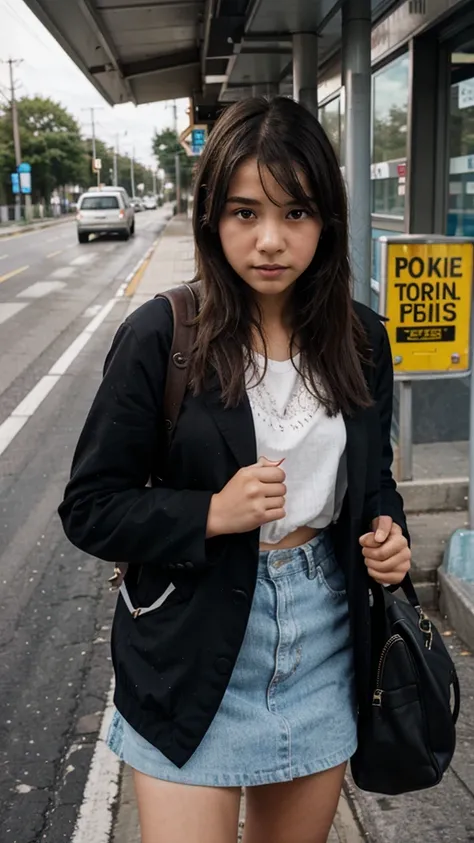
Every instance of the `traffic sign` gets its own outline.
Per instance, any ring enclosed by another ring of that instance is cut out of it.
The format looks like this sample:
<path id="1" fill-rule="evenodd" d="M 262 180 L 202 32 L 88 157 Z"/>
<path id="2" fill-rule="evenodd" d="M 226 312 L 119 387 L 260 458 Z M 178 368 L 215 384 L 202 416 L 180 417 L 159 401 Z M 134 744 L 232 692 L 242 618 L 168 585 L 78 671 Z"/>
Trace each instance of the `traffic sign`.
<path id="1" fill-rule="evenodd" d="M 31 165 L 26 162 L 22 162 L 17 168 L 19 176 L 19 180 L 20 188 L 22 194 L 31 194 Z"/>
<path id="2" fill-rule="evenodd" d="M 102 162 L 100 158 L 95 158 L 93 161 L 93 170 L 94 172 L 98 172 L 101 170 L 102 166 Z"/>
<path id="3" fill-rule="evenodd" d="M 395 378 L 408 379 L 464 375 L 470 370 L 470 336 L 473 276 L 474 272 L 474 243 L 464 238 L 404 236 L 381 238 L 383 275 L 381 286 L 381 311 L 388 319 L 387 326 L 393 357 Z"/>
<path id="4" fill-rule="evenodd" d="M 11 178 L 12 192 L 15 196 L 16 195 L 20 193 L 20 189 L 19 174 L 16 172 L 13 173 L 11 173 Z"/>
<path id="5" fill-rule="evenodd" d="M 181 134 L 178 141 L 185 150 L 188 156 L 200 156 L 205 146 L 207 139 L 207 125 L 190 124 Z"/>

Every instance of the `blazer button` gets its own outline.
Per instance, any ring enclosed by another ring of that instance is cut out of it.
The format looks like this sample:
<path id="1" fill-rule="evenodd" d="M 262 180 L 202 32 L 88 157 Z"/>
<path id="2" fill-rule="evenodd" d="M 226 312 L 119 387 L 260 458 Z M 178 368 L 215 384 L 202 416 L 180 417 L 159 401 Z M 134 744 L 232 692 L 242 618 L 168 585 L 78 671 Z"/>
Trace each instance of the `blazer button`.
<path id="1" fill-rule="evenodd" d="M 218 673 L 223 675 L 227 675 L 231 673 L 232 669 L 232 664 L 230 660 L 224 657 L 219 657 L 215 662 L 215 668 Z"/>
<path id="2" fill-rule="evenodd" d="M 175 568 L 179 570 L 181 570 L 185 568 L 185 564 L 181 562 L 177 562 L 176 564 L 175 562 Z"/>
<path id="3" fill-rule="evenodd" d="M 232 595 L 233 603 L 237 605 L 247 605 L 249 601 L 247 593 L 241 589 L 232 589 Z"/>
<path id="4" fill-rule="evenodd" d="M 193 562 L 189 560 L 186 560 L 184 564 L 186 569 L 191 570 L 195 567 Z"/>

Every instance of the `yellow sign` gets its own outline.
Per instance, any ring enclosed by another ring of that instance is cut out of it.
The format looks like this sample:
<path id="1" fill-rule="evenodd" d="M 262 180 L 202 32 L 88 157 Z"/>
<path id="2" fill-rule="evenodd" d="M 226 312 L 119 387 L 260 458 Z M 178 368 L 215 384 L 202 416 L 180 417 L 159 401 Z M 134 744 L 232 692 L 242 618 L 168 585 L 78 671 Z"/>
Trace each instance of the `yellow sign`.
<path id="1" fill-rule="evenodd" d="M 387 328 L 391 344 L 395 374 L 464 373 L 470 368 L 470 328 L 473 273 L 473 242 L 448 242 L 446 238 L 441 242 L 386 242 L 386 265 L 385 314 L 388 318 Z"/>

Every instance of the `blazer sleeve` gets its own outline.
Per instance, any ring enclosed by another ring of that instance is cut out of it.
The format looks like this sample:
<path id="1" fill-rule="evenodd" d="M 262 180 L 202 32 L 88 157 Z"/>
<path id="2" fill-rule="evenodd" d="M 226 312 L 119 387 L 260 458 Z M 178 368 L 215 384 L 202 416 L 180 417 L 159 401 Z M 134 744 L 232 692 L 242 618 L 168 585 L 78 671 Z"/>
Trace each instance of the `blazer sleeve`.
<path id="1" fill-rule="evenodd" d="M 391 432 L 393 397 L 393 368 L 391 350 L 387 332 L 384 326 L 380 324 L 381 338 L 374 356 L 375 371 L 374 386 L 374 397 L 378 408 L 381 431 L 381 461 L 380 488 L 378 506 L 378 512 L 373 513 L 373 517 L 380 515 L 389 515 L 402 529 L 403 533 L 409 542 L 409 535 L 403 505 L 403 500 L 397 489 L 396 483 L 392 475 L 393 450 L 391 443 Z"/>
<path id="2" fill-rule="evenodd" d="M 163 449 L 163 398 L 172 328 L 172 317 L 167 303 L 155 301 L 146 304 L 133 314 L 133 321 L 127 320 L 118 330 L 106 360 L 103 378 L 77 444 L 70 477 L 59 512 L 66 535 L 75 546 L 106 561 L 166 565 L 175 560 L 191 562 L 195 568 L 206 565 L 206 527 L 212 491 L 184 490 L 146 486 L 153 465 L 158 465 L 158 455 Z"/>

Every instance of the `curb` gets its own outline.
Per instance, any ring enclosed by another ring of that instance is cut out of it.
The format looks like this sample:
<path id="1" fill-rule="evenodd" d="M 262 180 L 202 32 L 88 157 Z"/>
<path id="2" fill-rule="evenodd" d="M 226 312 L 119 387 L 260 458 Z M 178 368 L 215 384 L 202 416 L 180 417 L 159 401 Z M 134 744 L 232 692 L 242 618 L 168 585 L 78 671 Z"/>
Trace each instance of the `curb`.
<path id="1" fill-rule="evenodd" d="M 132 299 L 139 286 L 140 282 L 157 246 L 162 238 L 170 222 L 175 217 L 171 217 L 166 223 L 163 229 L 155 239 L 152 244 L 143 256 L 138 261 L 120 286 L 115 297 L 124 297 Z"/>
<path id="2" fill-rule="evenodd" d="M 11 232 L 8 231 L 8 226 L 4 231 L 0 226 L 0 239 L 4 239 L 19 236 L 23 234 L 38 230 L 42 230 L 46 228 L 51 228 L 65 223 L 75 219 L 74 213 L 66 217 L 53 221 L 49 220 L 39 223 L 27 224 L 19 230 Z"/>

